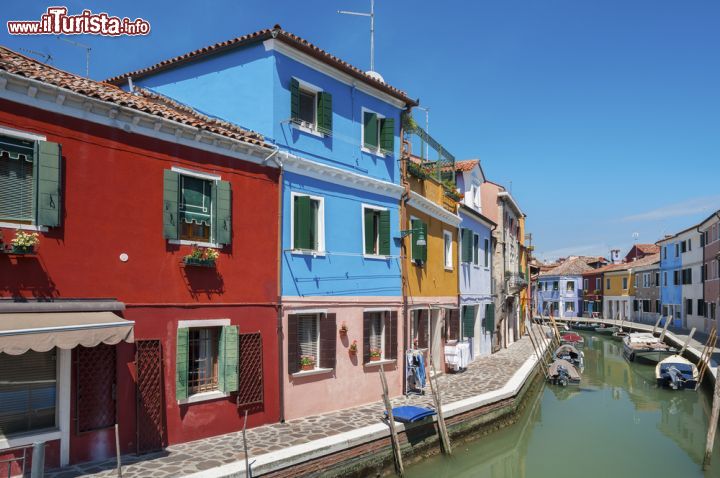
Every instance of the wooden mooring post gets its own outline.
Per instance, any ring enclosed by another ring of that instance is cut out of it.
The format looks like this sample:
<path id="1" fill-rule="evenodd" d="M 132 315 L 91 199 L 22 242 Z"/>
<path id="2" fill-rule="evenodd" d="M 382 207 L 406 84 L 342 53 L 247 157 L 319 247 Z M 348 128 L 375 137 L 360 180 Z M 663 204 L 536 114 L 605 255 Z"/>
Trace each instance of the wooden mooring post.
<path id="1" fill-rule="evenodd" d="M 652 333 L 653 337 L 655 335 L 656 331 L 659 326 L 661 319 L 662 321 L 662 316 L 660 315 L 657 320 L 653 328 Z"/>
<path id="2" fill-rule="evenodd" d="M 394 460 L 396 472 L 400 477 L 404 477 L 404 469 L 399 441 L 395 427 L 395 423 L 389 396 L 388 387 L 384 371 L 384 366 L 380 364 L 379 371 L 383 393 L 382 394 L 383 401 L 386 409 L 387 417 L 391 434 L 391 440 L 394 456 Z"/>
<path id="3" fill-rule="evenodd" d="M 696 331 L 696 327 L 693 327 L 690 332 L 681 349 L 678 354 L 682 356 L 685 351 L 689 345 L 690 341 L 691 341 L 693 336 Z"/>
<path id="4" fill-rule="evenodd" d="M 708 337 L 708 339 L 701 353 L 698 365 L 699 378 L 697 382 L 696 389 L 700 387 L 706 371 L 710 366 L 711 360 L 717 341 L 717 330 L 715 326 L 713 326 Z"/>
<path id="5" fill-rule="evenodd" d="M 661 342 L 664 341 L 665 336 L 670 323 L 672 319 L 671 318 L 667 318 L 659 338 Z"/>
<path id="6" fill-rule="evenodd" d="M 716 373 L 714 393 L 712 404 L 712 408 L 706 441 L 706 445 L 703 463 L 703 470 L 707 470 L 710 465 L 712 452 L 714 444 L 715 435 L 717 431 L 718 421 L 720 413 L 720 367 L 716 367 Z"/>
<path id="7" fill-rule="evenodd" d="M 537 357 L 537 364 L 541 369 L 543 374 L 546 379 L 548 378 L 544 357 L 545 357 L 544 353 L 541 353 L 541 350 L 536 342 L 533 329 L 533 323 L 529 320 L 527 320 L 527 324 L 528 332 L 529 337 L 534 350 Z"/>
<path id="8" fill-rule="evenodd" d="M 448 455 L 452 454 L 452 450 L 446 426 L 442 409 L 442 405 L 440 387 L 437 381 L 437 376 L 432 357 L 431 355 L 429 358 L 433 377 L 429 377 L 429 381 L 434 402 L 436 408 L 439 436 L 444 453 Z"/>

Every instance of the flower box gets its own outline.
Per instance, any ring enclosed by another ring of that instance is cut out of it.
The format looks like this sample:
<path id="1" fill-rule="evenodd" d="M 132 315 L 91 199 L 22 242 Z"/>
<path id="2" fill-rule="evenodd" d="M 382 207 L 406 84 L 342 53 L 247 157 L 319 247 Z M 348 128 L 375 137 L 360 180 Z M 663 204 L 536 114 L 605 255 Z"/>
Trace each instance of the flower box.
<path id="1" fill-rule="evenodd" d="M 301 370 L 304 371 L 309 371 L 314 369 L 314 365 L 312 364 L 305 364 L 301 365 Z"/>
<path id="2" fill-rule="evenodd" d="M 19 246 L 21 245 L 12 245 L 10 252 L 13 254 L 34 254 L 35 252 L 35 246 L 33 245 Z"/>
<path id="3" fill-rule="evenodd" d="M 216 267 L 216 261 L 213 259 L 205 259 L 189 257 L 184 257 L 183 261 L 185 265 L 190 266 L 207 267 L 212 268 Z"/>
<path id="4" fill-rule="evenodd" d="M 380 361 L 381 357 L 379 356 L 375 356 L 371 355 L 370 357 L 370 361 L 373 362 L 375 362 Z"/>

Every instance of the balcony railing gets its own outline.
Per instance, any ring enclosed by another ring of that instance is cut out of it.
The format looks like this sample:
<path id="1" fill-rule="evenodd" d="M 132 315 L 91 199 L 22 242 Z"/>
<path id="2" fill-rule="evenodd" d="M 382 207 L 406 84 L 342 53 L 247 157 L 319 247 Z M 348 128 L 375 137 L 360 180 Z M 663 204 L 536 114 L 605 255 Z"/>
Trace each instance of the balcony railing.
<path id="1" fill-rule="evenodd" d="M 527 286 L 528 283 L 524 273 L 512 272 L 506 271 L 505 276 L 508 285 L 508 289 L 516 291 L 517 290 Z"/>

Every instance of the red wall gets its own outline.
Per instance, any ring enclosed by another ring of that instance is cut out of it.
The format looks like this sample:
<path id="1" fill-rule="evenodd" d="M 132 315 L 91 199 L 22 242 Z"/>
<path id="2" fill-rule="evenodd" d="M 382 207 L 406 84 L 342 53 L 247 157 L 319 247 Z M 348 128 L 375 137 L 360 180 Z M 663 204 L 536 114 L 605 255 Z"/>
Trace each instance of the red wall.
<path id="1" fill-rule="evenodd" d="M 174 396 L 175 338 L 178 319 L 227 318 L 242 331 L 263 333 L 265 393 L 265 405 L 248 418 L 251 426 L 279 420 L 278 366 L 277 345 L 279 170 L 130 133 L 0 100 L 0 125 L 42 135 L 62 145 L 63 169 L 62 225 L 42 234 L 37 256 L 17 258 L 0 254 L 0 297 L 115 298 L 126 304 L 125 318 L 136 321 L 135 338 L 162 339 L 167 417 L 167 440 L 171 444 L 241 429 L 242 421 L 232 398 L 178 407 Z M 216 174 L 232 183 L 232 245 L 223 249 L 216 269 L 181 267 L 181 260 L 191 247 L 169 245 L 162 235 L 163 171 L 173 165 Z M 135 393 L 131 368 L 133 352 L 118 352 L 118 402 L 121 406 L 121 443 L 126 452 L 134 448 Z M 87 441 L 115 439 L 107 432 L 96 432 L 71 440 L 72 462 L 89 458 Z M 1 230 L 7 242 L 13 236 L 12 230 Z M 121 253 L 129 254 L 128 262 L 118 260 Z"/>

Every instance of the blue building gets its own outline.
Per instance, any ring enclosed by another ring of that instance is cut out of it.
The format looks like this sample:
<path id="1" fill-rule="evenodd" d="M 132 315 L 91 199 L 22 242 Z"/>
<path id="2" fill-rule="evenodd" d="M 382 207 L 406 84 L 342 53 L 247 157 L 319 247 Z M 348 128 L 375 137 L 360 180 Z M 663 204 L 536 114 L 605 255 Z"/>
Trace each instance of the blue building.
<path id="1" fill-rule="evenodd" d="M 680 241 L 677 236 L 671 236 L 657 242 L 660 247 L 660 298 L 662 311 L 661 315 L 666 318 L 670 317 L 673 318 L 672 325 L 680 327 L 682 320 L 682 259 L 680 249 Z"/>
<path id="2" fill-rule="evenodd" d="M 490 354 L 492 350 L 492 335 L 495 329 L 494 316 L 494 305 L 492 295 L 492 230 L 498 225 L 482 214 L 481 184 L 486 180 L 479 160 L 466 160 L 455 162 L 457 188 L 464 194 L 459 212 L 462 221 L 460 225 L 460 263 L 459 276 L 461 339 L 471 341 L 473 357 Z"/>
<path id="3" fill-rule="evenodd" d="M 123 87 L 163 95 L 215 117 L 262 133 L 278 149 L 265 160 L 277 162 L 282 169 L 282 218 L 268 217 L 270 221 L 281 221 L 282 249 L 279 253 L 283 300 L 278 319 L 278 338 L 282 343 L 282 394 L 283 418 L 290 419 L 377 401 L 377 377 L 369 372 L 384 365 L 393 396 L 402 393 L 402 329 L 399 325 L 402 303 L 399 228 L 400 171 L 398 166 L 402 112 L 417 104 L 401 91 L 389 85 L 375 72 L 365 73 L 304 40 L 275 26 L 108 80 Z"/>
<path id="4" fill-rule="evenodd" d="M 593 268 L 589 266 L 584 258 L 576 257 L 567 260 L 550 270 L 539 274 L 537 289 L 537 308 L 544 315 L 548 315 L 552 307 L 553 316 L 562 317 L 580 317 L 581 307 L 583 299 L 583 273 L 592 272 Z"/>

